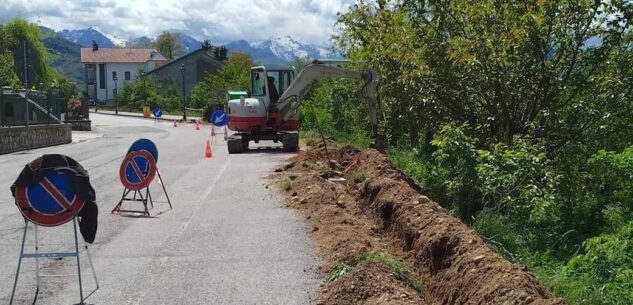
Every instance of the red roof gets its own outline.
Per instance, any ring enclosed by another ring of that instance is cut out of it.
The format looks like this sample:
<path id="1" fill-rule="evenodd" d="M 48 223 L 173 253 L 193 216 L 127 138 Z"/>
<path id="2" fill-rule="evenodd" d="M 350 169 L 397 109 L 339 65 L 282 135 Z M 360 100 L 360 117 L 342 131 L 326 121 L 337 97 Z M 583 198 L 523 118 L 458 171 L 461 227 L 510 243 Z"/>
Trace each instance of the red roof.
<path id="1" fill-rule="evenodd" d="M 99 48 L 96 52 L 91 48 L 81 48 L 81 62 L 84 63 L 145 63 L 150 60 L 168 60 L 154 49 L 140 49 L 118 48 Z"/>

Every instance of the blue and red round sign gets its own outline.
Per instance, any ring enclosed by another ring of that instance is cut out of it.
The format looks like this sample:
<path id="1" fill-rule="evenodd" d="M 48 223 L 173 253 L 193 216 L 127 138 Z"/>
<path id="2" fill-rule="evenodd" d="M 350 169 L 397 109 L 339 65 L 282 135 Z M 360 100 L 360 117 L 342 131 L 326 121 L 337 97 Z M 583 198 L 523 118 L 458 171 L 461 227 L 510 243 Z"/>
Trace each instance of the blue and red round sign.
<path id="1" fill-rule="evenodd" d="M 151 183 L 155 176 L 157 167 L 155 159 L 149 151 L 145 150 L 139 150 L 127 154 L 120 167 L 120 179 L 123 185 L 128 189 L 136 191 L 140 190 L 146 187 Z"/>
<path id="2" fill-rule="evenodd" d="M 66 170 L 60 170 L 47 173 L 37 182 L 24 187 L 16 187 L 16 199 L 21 212 L 24 217 L 36 224 L 43 226 L 55 226 L 63 224 L 71 220 L 81 209 L 85 202 L 78 197 L 73 191 L 72 182 L 73 172 Z"/>

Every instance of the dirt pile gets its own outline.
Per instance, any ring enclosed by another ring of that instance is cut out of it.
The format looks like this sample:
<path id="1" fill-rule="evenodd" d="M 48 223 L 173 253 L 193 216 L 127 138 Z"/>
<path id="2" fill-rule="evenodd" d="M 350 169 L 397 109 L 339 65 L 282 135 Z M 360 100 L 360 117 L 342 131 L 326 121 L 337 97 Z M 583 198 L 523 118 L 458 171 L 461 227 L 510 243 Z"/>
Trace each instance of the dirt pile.
<path id="1" fill-rule="evenodd" d="M 327 274 L 329 281 L 323 285 L 323 289 L 317 298 L 317 304 L 325 305 L 354 304 L 385 304 L 389 305 L 424 304 L 422 296 L 423 285 L 413 266 L 413 261 L 404 262 L 406 255 L 398 244 L 396 235 L 384 229 L 378 216 L 370 210 L 364 210 L 354 195 L 350 194 L 346 185 L 329 181 L 323 173 L 327 173 L 330 168 L 330 161 L 322 154 L 312 152 L 303 152 L 291 160 L 292 162 L 277 171 L 286 171 L 281 175 L 276 177 L 276 181 L 288 198 L 288 206 L 301 211 L 309 224 L 308 233 L 316 242 L 318 254 L 327 262 L 320 268 Z"/>
<path id="2" fill-rule="evenodd" d="M 349 272 L 343 275 L 335 282 L 331 282 L 323 288 L 322 293 L 317 301 L 318 304 L 359 305 L 357 304 L 372 305 L 380 305 L 384 304 L 401 305 L 411 305 L 420 304 L 418 293 L 410 287 L 403 286 L 399 279 L 396 279 L 389 269 L 385 265 L 369 261 L 361 263 Z"/>

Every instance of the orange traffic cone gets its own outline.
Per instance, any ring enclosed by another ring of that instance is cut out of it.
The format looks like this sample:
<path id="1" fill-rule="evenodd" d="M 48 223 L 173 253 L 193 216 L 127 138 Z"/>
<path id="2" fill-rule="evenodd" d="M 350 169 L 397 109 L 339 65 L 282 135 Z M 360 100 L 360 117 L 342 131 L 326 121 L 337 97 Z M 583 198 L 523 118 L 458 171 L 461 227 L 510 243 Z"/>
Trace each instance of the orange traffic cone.
<path id="1" fill-rule="evenodd" d="M 206 158 L 210 158 L 213 157 L 210 142 L 208 139 L 206 143 L 205 156 Z"/>
<path id="2" fill-rule="evenodd" d="M 198 121 L 196 121 L 196 125 L 195 128 L 196 130 L 200 130 L 200 125 Z"/>
<path id="3" fill-rule="evenodd" d="M 177 127 L 177 122 L 175 119 L 173 122 L 173 127 Z"/>

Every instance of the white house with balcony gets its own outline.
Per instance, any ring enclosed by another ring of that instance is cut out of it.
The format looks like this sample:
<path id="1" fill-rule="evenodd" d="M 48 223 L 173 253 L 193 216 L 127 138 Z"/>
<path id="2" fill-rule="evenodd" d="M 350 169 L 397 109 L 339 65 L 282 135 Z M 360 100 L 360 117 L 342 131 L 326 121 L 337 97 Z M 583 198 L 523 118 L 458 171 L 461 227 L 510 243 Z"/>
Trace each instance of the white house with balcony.
<path id="1" fill-rule="evenodd" d="M 88 97 L 90 103 L 103 102 L 114 99 L 118 89 L 119 93 L 125 85 L 130 81 L 140 77 L 139 71 L 143 71 L 148 72 L 168 63 L 169 59 L 164 56 L 154 49 L 111 48 L 101 48 L 95 43 L 92 48 L 81 48 L 81 61 L 84 65 L 85 69 L 85 78 L 86 90 Z"/>

